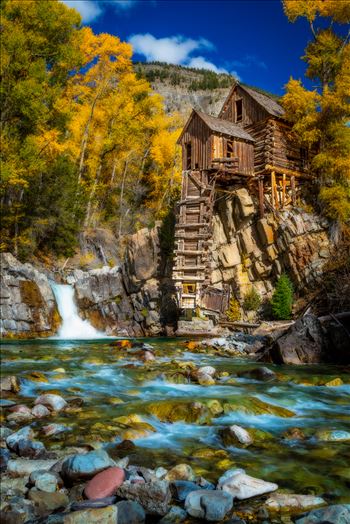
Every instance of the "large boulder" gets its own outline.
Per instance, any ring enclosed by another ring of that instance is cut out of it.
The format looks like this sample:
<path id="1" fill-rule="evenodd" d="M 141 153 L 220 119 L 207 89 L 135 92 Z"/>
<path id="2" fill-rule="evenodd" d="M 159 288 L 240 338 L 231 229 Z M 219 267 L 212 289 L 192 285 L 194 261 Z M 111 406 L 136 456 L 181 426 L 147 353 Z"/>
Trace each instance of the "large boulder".
<path id="1" fill-rule="evenodd" d="M 83 454 L 77 454 L 67 458 L 62 465 L 62 476 L 70 482 L 90 479 L 102 471 L 115 465 L 114 461 L 109 456 L 104 450 L 98 450 Z"/>
<path id="2" fill-rule="evenodd" d="M 276 340 L 270 351 L 270 355 L 273 361 L 278 364 L 307 364 L 318 363 L 324 361 L 326 356 L 326 345 L 325 336 L 323 332 L 321 324 L 315 315 L 308 314 L 297 320 L 286 333 Z"/>
<path id="3" fill-rule="evenodd" d="M 125 261 L 125 273 L 127 286 L 130 293 L 139 291 L 143 282 L 156 277 L 158 273 L 159 259 L 160 254 L 159 235 L 158 227 L 149 230 L 145 228 L 140 230 L 129 238 Z"/>

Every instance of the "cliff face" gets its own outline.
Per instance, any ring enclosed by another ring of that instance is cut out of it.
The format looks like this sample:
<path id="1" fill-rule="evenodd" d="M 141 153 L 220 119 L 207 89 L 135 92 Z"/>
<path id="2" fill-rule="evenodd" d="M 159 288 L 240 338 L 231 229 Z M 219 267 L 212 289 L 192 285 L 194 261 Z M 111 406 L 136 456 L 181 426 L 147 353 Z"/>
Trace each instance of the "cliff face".
<path id="1" fill-rule="evenodd" d="M 246 293 L 254 287 L 263 300 L 270 297 L 277 278 L 284 271 L 288 273 L 297 289 L 306 288 L 314 284 L 321 278 L 323 267 L 330 254 L 330 241 L 328 233 L 329 225 L 327 221 L 314 214 L 308 213 L 298 208 L 268 214 L 263 218 L 259 217 L 258 204 L 244 187 L 232 192 L 228 197 L 218 200 L 214 220 L 212 267 L 212 284 L 219 288 L 224 284 L 230 284 L 237 299 L 242 301 Z"/>
<path id="2" fill-rule="evenodd" d="M 257 203 L 243 187 L 226 196 L 218 198 L 213 220 L 212 285 L 219 288 L 228 284 L 236 298 L 242 303 L 246 294 L 254 287 L 263 301 L 271 296 L 278 276 L 284 271 L 288 272 L 296 287 L 300 289 L 313 285 L 321 279 L 323 267 L 329 256 L 331 247 L 328 232 L 328 223 L 318 216 L 296 208 L 259 218 Z M 171 334 L 176 326 L 177 316 L 176 300 L 171 277 L 171 261 L 166 257 L 160 241 L 161 232 L 159 223 L 153 230 L 144 229 L 130 237 L 123 262 L 113 267 L 105 265 L 95 270 L 66 269 L 60 273 L 60 280 L 74 286 L 76 300 L 81 316 L 89 320 L 92 325 L 108 334 L 127 336 L 154 336 L 166 333 Z M 6 335 L 18 337 L 29 336 L 48 336 L 56 332 L 60 322 L 56 304 L 47 276 L 29 264 L 22 264 L 9 254 L 2 254 L 1 317 L 2 332 Z M 107 250 L 101 239 L 102 252 Z M 246 318 L 251 319 L 254 315 L 247 313 Z"/>

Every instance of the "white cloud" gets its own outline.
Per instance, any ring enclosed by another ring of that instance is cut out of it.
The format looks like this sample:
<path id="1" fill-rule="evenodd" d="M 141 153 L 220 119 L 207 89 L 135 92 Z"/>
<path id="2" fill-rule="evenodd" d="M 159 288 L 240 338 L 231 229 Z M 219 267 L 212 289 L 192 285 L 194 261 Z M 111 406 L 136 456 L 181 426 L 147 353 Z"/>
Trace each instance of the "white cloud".
<path id="1" fill-rule="evenodd" d="M 201 56 L 197 56 L 199 57 L 194 57 L 190 59 L 190 61 L 186 64 L 188 67 L 200 69 L 205 69 L 216 72 L 217 73 L 224 73 L 228 74 L 228 72 L 226 69 L 218 67 L 213 63 Z"/>
<path id="2" fill-rule="evenodd" d="M 102 0 L 60 0 L 69 7 L 74 8 L 81 14 L 82 19 L 83 23 L 88 23 L 93 21 L 99 18 L 105 11 L 108 7 L 112 7 L 116 12 L 126 11 L 134 7 L 138 0 L 110 0 L 106 1 Z"/>
<path id="3" fill-rule="evenodd" d="M 133 35 L 129 38 L 129 42 L 132 44 L 135 53 L 143 55 L 147 61 L 161 61 L 176 64 L 186 64 L 190 59 L 190 55 L 194 50 L 205 49 L 210 50 L 214 48 L 213 44 L 205 39 L 201 39 L 195 40 L 190 38 L 186 38 L 181 35 L 161 38 L 156 38 L 151 33 Z"/>
<path id="4" fill-rule="evenodd" d="M 88 23 L 98 18 L 103 12 L 103 11 L 98 3 L 91 0 L 63 0 L 61 1 L 69 7 L 76 9 L 80 14 L 84 23 Z"/>

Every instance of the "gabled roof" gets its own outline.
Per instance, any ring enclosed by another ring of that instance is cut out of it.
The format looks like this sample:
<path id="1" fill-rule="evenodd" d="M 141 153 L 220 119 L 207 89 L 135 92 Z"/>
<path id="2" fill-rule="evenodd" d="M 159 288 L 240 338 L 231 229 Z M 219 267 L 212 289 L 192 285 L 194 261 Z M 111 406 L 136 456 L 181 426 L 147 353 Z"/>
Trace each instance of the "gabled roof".
<path id="1" fill-rule="evenodd" d="M 238 86 L 243 90 L 250 96 L 262 107 L 271 115 L 276 117 L 283 118 L 285 113 L 283 108 L 275 99 L 252 88 L 241 84 L 240 85 L 238 82 L 233 85 L 224 103 L 219 115 L 219 117 L 222 113 L 235 88 Z"/>
<path id="2" fill-rule="evenodd" d="M 239 126 L 230 122 L 207 114 L 197 110 L 193 110 L 177 142 L 179 143 L 181 141 L 182 137 L 193 117 L 196 115 L 203 120 L 206 125 L 214 132 L 238 138 L 242 140 L 253 142 L 255 141 L 251 135 L 246 131 Z"/>

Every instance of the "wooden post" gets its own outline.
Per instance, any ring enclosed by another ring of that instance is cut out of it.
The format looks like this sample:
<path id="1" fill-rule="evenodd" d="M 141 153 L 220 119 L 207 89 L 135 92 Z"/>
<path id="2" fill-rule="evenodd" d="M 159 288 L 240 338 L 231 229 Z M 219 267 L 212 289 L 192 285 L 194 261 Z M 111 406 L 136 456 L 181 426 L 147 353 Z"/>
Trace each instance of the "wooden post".
<path id="1" fill-rule="evenodd" d="M 283 209 L 285 205 L 286 189 L 286 175 L 287 174 L 283 173 L 282 178 L 282 207 Z"/>
<path id="2" fill-rule="evenodd" d="M 272 171 L 271 174 L 271 203 L 272 207 L 278 209 L 278 204 L 277 193 L 276 184 L 275 171 Z"/>
<path id="3" fill-rule="evenodd" d="M 264 181 L 263 177 L 259 177 L 258 180 L 258 184 L 259 200 L 259 204 L 260 218 L 263 218 L 264 216 Z"/>
<path id="4" fill-rule="evenodd" d="M 294 206 L 296 203 L 296 195 L 295 180 L 295 176 L 291 176 L 291 180 L 290 178 L 291 184 L 292 198 L 292 202 Z"/>

